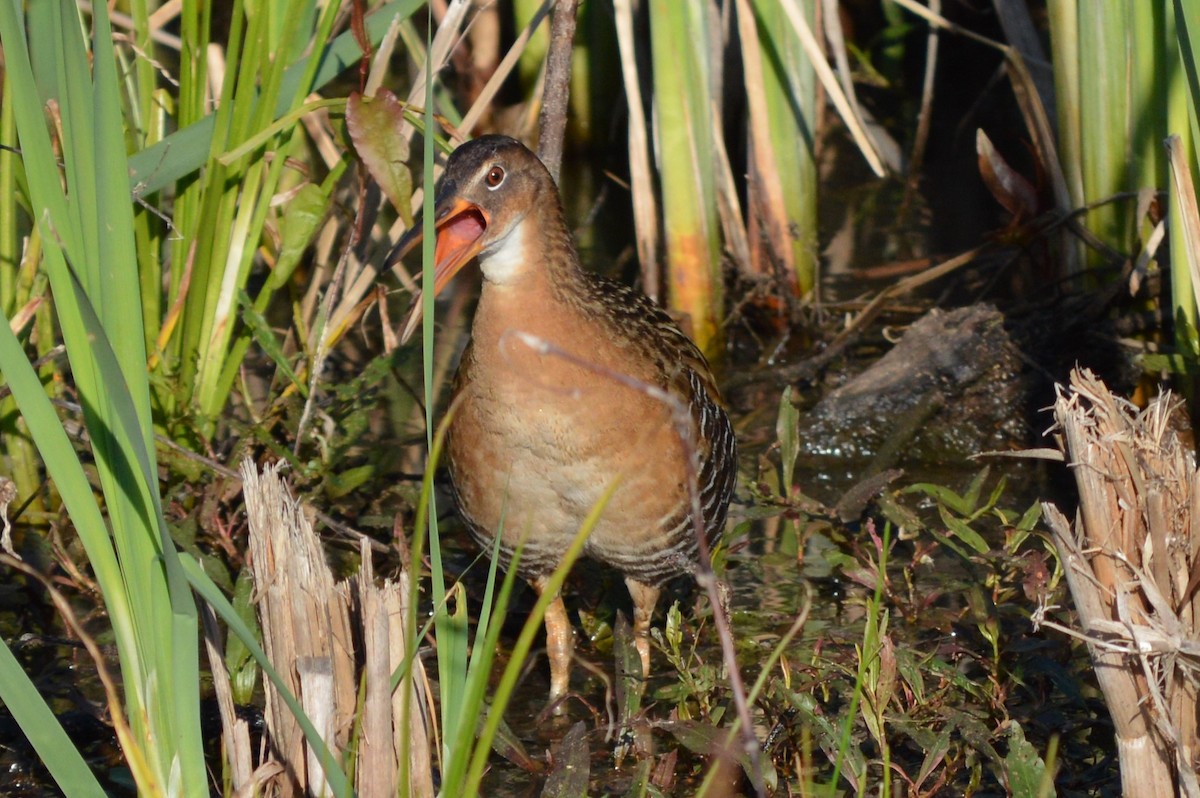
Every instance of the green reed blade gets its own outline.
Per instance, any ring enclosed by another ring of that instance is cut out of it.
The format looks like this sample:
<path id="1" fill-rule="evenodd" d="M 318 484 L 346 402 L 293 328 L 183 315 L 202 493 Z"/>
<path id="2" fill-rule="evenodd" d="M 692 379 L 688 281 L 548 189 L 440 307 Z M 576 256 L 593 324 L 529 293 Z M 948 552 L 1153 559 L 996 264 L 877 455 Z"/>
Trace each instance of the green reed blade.
<path id="1" fill-rule="evenodd" d="M 724 307 L 715 183 L 712 165 L 717 158 L 713 136 L 713 104 L 709 58 L 704 50 L 711 38 L 707 4 L 652 0 L 650 10 L 651 45 L 659 163 L 662 187 L 665 240 L 670 305 L 690 316 L 693 337 L 702 349 L 711 352 L 719 347 L 719 320 Z"/>

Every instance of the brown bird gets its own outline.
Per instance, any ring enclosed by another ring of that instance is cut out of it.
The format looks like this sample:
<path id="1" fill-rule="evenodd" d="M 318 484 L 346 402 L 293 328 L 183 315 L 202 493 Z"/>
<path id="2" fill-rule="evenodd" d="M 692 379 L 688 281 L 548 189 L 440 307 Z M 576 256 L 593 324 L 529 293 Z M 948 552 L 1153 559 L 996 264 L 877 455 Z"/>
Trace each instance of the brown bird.
<path id="1" fill-rule="evenodd" d="M 566 225 L 556 185 L 541 161 L 516 139 L 486 135 L 461 146 L 450 156 L 436 196 L 435 293 L 476 256 L 484 279 L 469 344 L 462 357 L 454 385 L 456 407 L 448 431 L 446 450 L 454 496 L 474 539 L 489 552 L 499 529 L 501 565 L 506 566 L 519 546 L 518 571 L 541 593 L 591 509 L 615 482 L 616 488 L 586 543 L 584 554 L 623 573 L 633 601 L 635 639 L 645 675 L 649 672 L 649 626 L 662 584 L 675 576 L 696 571 L 698 548 L 692 519 L 687 457 L 693 456 L 703 528 L 710 540 L 722 530 L 735 478 L 736 442 L 706 359 L 666 313 L 640 293 L 584 270 Z M 555 597 L 545 616 L 553 701 L 568 690 L 573 633 L 560 595 Z M 685 445 L 673 421 L 671 404 L 686 409 L 691 445 Z M 421 237 L 419 224 L 399 243 L 393 258 L 409 250 Z M 404 332 L 407 338 L 420 318 L 417 304 Z M 528 345 L 532 335 L 550 347 Z"/>

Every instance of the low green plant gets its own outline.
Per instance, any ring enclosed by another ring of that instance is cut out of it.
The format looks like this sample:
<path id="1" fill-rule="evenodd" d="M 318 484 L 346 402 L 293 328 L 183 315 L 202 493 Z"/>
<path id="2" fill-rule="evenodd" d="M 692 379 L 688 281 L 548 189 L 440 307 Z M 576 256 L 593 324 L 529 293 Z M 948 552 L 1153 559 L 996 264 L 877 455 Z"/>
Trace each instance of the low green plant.
<path id="1" fill-rule="evenodd" d="M 868 520 L 867 529 L 877 555 L 877 572 L 874 594 L 866 600 L 863 640 L 857 653 L 858 666 L 849 708 L 843 721 L 831 783 L 831 795 L 837 784 L 851 745 L 851 731 L 861 703 L 861 716 L 879 749 L 879 790 L 882 795 L 891 794 L 891 758 L 886 725 L 886 714 L 896 687 L 897 666 L 893 644 L 887 633 L 889 612 L 882 606 L 887 580 L 887 559 L 891 546 L 891 525 L 885 523 L 882 536 L 877 536 L 872 522 Z M 864 762 L 856 762 L 862 769 L 852 772 L 854 782 L 863 783 L 868 775 Z"/>
<path id="2" fill-rule="evenodd" d="M 1052 544 L 1039 528 L 1040 504 L 1011 511 L 1007 477 L 985 467 L 953 487 L 930 482 L 902 484 L 880 492 L 860 525 L 846 525 L 799 493 L 794 411 L 786 395 L 777 420 L 777 442 L 761 458 L 754 506 L 746 514 L 756 522 L 786 519 L 805 533 L 808 545 L 789 550 L 730 555 L 729 568 L 742 579 L 771 585 L 793 571 L 821 597 L 808 613 L 802 635 L 763 640 L 778 629 L 779 614 L 794 611 L 795 591 L 775 590 L 771 606 L 739 613 L 737 626 L 772 653 L 753 692 L 773 768 L 796 794 L 937 794 L 941 791 L 972 792 L 1002 784 L 1016 794 L 1054 795 L 1055 761 L 1064 743 L 1080 758 L 1100 758 L 1108 741 L 1086 721 L 1065 740 L 1042 720 L 1047 691 L 1062 690 L 1060 710 L 1094 720 L 1103 707 L 1073 691 L 1090 668 L 1081 646 L 1044 640 L 1031 629 L 1032 614 L 1053 603 L 1060 575 Z M 721 705 L 725 698 L 719 682 L 703 700 L 693 693 L 708 684 L 682 673 L 663 694 L 688 694 L 689 706 Z M 667 658 L 675 665 L 703 675 L 707 646 L 702 642 Z M 685 626 L 680 639 L 700 633 Z"/>
<path id="3" fill-rule="evenodd" d="M 697 653 L 698 638 L 692 637 L 685 646 L 685 628 L 679 603 L 675 602 L 668 610 L 664 629 L 652 628 L 651 634 L 659 649 L 678 676 L 678 681 L 668 684 L 656 692 L 655 697 L 660 700 L 667 700 L 673 702 L 676 715 L 682 720 L 697 718 L 715 723 L 719 721 L 724 708 L 717 705 L 714 700 L 725 683 L 720 665 L 703 660 Z"/>

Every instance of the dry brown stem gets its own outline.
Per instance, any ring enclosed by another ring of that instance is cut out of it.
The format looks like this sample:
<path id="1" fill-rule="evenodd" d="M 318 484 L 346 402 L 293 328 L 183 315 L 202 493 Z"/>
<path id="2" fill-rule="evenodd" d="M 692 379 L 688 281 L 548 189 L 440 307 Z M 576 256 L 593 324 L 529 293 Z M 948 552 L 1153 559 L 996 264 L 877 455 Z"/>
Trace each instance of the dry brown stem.
<path id="1" fill-rule="evenodd" d="M 1194 455 L 1170 425 L 1178 403 L 1167 393 L 1141 411 L 1113 395 L 1089 370 L 1073 371 L 1070 390 L 1060 390 L 1054 409 L 1058 442 L 1072 466 L 1080 496 L 1080 512 L 1073 525 L 1053 504 L 1043 505 L 1079 616 L 1080 636 L 1086 640 L 1117 734 L 1124 795 L 1200 798 L 1196 769 L 1199 731 L 1197 688 L 1200 669 L 1200 600 L 1190 580 L 1200 552 L 1200 536 L 1195 534 L 1200 518 L 1200 481 Z"/>
<path id="2" fill-rule="evenodd" d="M 420 659 L 413 659 L 414 681 L 401 681 L 401 689 L 392 693 L 391 676 L 407 657 L 404 623 L 408 593 L 406 570 L 398 581 L 376 586 L 367 543 L 361 544 L 362 568 L 351 580 L 336 583 L 325 561 L 321 543 L 296 499 L 291 495 L 278 474 L 279 466 L 268 466 L 261 472 L 248 460 L 241 467 L 249 523 L 251 563 L 265 652 L 334 752 L 344 751 L 355 723 L 362 723 L 356 768 L 358 794 L 367 798 L 397 795 L 432 796 L 431 759 L 421 698 L 413 688 L 404 702 L 402 691 L 421 681 Z M 323 794 L 324 776 L 315 759 L 308 756 L 300 727 L 270 682 L 266 686 L 268 731 L 271 741 L 271 757 L 283 765 L 285 773 L 276 783 L 276 795 Z M 398 786 L 398 755 L 405 737 L 410 755 L 407 783 Z M 359 674 L 365 674 L 365 707 L 357 706 Z M 355 627 L 364 650 L 355 654 Z"/>
<path id="3" fill-rule="evenodd" d="M 252 792 L 254 787 L 252 756 L 253 751 L 248 721 L 237 716 L 233 697 L 229 673 L 225 665 L 223 637 L 214 612 L 209 605 L 201 605 L 200 610 L 203 623 L 205 649 L 208 657 L 214 690 L 222 725 L 223 748 L 228 762 L 230 785 L 236 794 Z"/>

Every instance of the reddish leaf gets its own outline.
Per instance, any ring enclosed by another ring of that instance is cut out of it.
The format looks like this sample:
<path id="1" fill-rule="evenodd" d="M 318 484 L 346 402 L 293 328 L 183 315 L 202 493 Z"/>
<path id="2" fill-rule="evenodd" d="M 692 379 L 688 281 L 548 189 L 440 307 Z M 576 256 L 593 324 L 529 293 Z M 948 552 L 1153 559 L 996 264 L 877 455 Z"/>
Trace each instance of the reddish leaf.
<path id="1" fill-rule="evenodd" d="M 649 781 L 664 792 L 669 793 L 674 789 L 677 773 L 678 749 L 676 748 L 659 758 Z"/>
<path id="2" fill-rule="evenodd" d="M 347 127 L 355 147 L 368 170 L 404 220 L 411 225 L 412 221 L 411 207 L 412 179 L 408 165 L 409 149 L 407 140 L 400 135 L 404 105 L 391 92 L 381 89 L 373 98 L 366 98 L 356 91 L 350 95 L 347 105 Z"/>
<path id="3" fill-rule="evenodd" d="M 980 128 L 977 132 L 977 150 L 980 173 L 985 183 L 997 201 L 1009 211 L 1015 219 L 1031 218 L 1037 214 L 1037 192 L 1032 184 L 1009 166 L 1002 156 L 997 152 L 987 135 Z"/>

